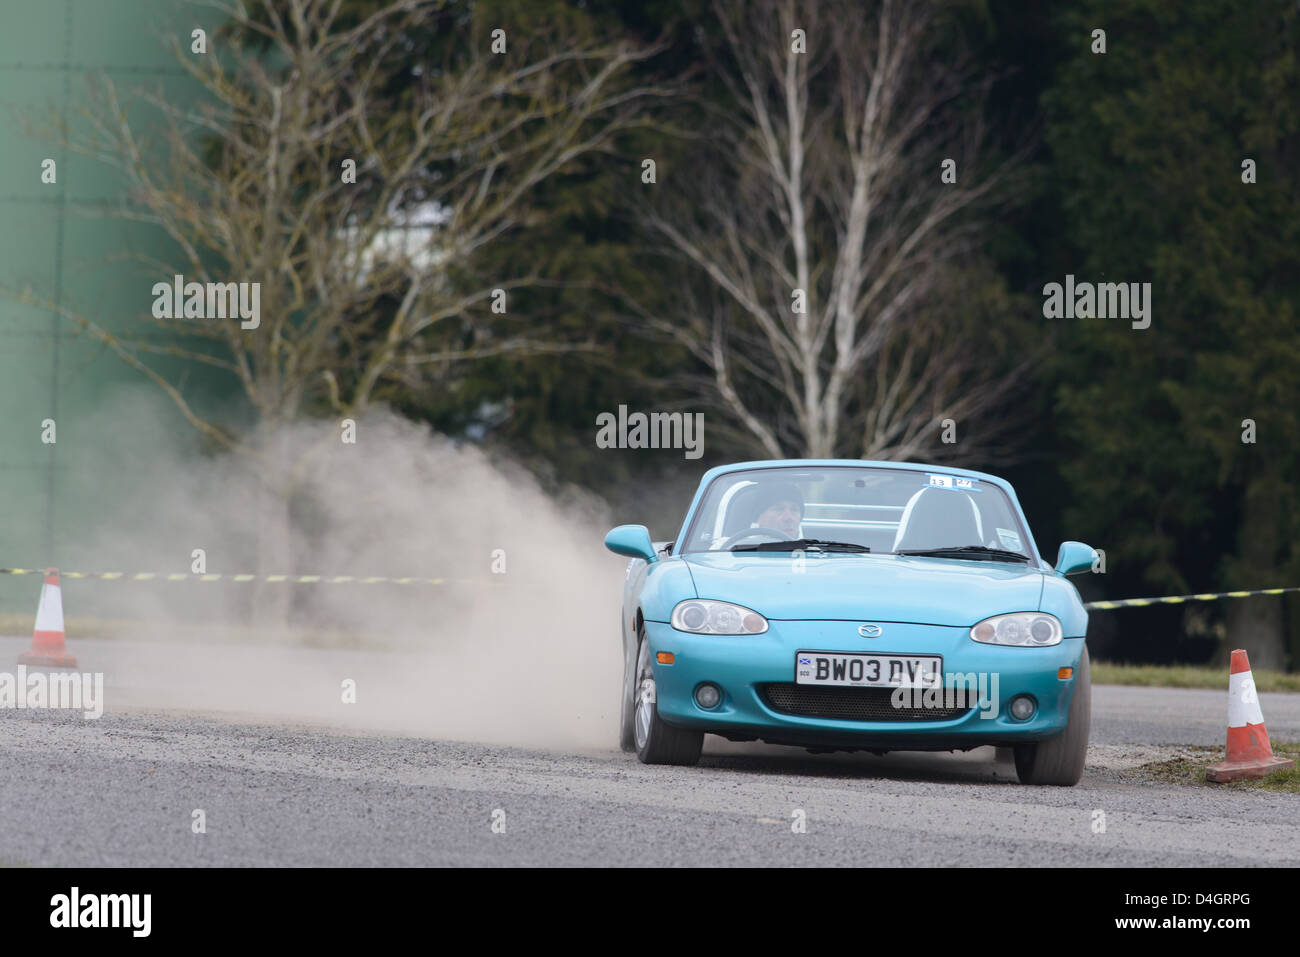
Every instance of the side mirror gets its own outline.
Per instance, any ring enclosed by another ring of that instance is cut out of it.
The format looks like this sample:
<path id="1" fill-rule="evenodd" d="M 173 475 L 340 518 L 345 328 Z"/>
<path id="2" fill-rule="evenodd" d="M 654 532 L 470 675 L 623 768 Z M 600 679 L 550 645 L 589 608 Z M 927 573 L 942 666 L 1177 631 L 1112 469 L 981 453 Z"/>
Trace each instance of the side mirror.
<path id="1" fill-rule="evenodd" d="M 1098 560 L 1099 556 L 1095 549 L 1083 543 L 1075 541 L 1068 541 L 1061 544 L 1055 566 L 1055 571 L 1063 576 L 1090 570 Z"/>
<path id="2" fill-rule="evenodd" d="M 656 561 L 657 555 L 653 546 L 648 529 L 642 525 L 621 525 L 609 531 L 605 538 L 605 546 L 616 554 L 652 562 Z"/>

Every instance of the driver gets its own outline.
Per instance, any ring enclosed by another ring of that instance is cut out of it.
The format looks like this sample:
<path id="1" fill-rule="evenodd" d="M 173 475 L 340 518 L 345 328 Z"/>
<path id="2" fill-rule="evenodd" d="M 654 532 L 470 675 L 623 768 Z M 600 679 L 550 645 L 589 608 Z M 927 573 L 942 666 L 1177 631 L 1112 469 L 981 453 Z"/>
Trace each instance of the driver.
<path id="1" fill-rule="evenodd" d="M 789 483 L 779 483 L 766 487 L 759 493 L 756 518 L 751 527 L 760 527 L 769 528 L 782 532 L 792 541 L 801 538 L 800 528 L 804 507 L 803 497 L 800 489 L 796 485 Z"/>

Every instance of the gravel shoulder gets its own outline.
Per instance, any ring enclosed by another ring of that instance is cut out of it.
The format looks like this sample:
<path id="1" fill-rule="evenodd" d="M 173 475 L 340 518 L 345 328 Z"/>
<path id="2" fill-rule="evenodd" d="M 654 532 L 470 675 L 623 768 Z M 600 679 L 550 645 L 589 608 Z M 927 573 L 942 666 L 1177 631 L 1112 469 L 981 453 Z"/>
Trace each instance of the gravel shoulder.
<path id="1" fill-rule="evenodd" d="M 1294 866 L 1300 863 L 1300 802 L 1293 795 L 1207 791 L 1134 780 L 1127 769 L 1151 754 L 1130 746 L 1098 746 L 1080 785 L 1070 789 L 1021 787 L 1005 758 L 988 748 L 962 755 L 808 755 L 800 751 L 736 746 L 710 737 L 701 766 L 687 769 L 647 767 L 616 750 L 579 753 L 510 748 L 284 724 L 256 724 L 209 716 L 154 712 L 108 715 L 94 723 L 61 712 L 9 712 L 0 719 L 0 862 L 8 865 L 285 866 L 857 865 L 862 866 Z M 202 810 L 207 833 L 193 834 L 194 810 Z"/>

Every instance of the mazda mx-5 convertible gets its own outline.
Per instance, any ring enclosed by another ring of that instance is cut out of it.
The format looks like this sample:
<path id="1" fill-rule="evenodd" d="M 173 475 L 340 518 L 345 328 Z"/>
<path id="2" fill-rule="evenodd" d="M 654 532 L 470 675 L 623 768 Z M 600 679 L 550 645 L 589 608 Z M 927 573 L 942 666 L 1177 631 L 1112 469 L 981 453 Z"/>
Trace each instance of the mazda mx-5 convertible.
<path id="1" fill-rule="evenodd" d="M 1092 569 L 1098 553 L 1080 542 L 1064 542 L 1052 567 L 1041 558 L 1011 485 L 980 472 L 916 464 L 846 460 L 746 462 L 712 469 L 703 476 L 675 542 L 653 543 L 645 525 L 619 525 L 604 540 L 611 552 L 630 557 L 622 608 L 624 664 L 620 744 L 648 764 L 695 764 L 705 735 L 804 747 L 813 751 L 967 750 L 984 745 L 1011 747 L 1022 783 L 1074 785 L 1082 775 L 1090 724 L 1090 670 L 1085 641 L 1087 614 L 1068 574 Z"/>

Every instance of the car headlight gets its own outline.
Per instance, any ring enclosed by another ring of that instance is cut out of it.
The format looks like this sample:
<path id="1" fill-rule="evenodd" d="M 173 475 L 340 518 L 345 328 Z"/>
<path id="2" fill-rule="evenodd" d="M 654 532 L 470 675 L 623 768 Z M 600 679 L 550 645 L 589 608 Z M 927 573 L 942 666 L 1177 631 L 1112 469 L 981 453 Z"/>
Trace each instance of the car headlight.
<path id="1" fill-rule="evenodd" d="M 994 616 L 983 620 L 970 629 L 970 637 L 975 641 L 990 644 L 1041 647 L 1059 644 L 1063 637 L 1063 629 L 1058 619 L 1049 614 L 1038 612 L 1025 612 Z"/>
<path id="2" fill-rule="evenodd" d="M 677 630 L 692 633 L 725 635 L 760 634 L 768 631 L 768 623 L 766 619 L 749 608 L 721 601 L 693 599 L 681 602 L 675 606 L 670 619 L 671 626 Z"/>

